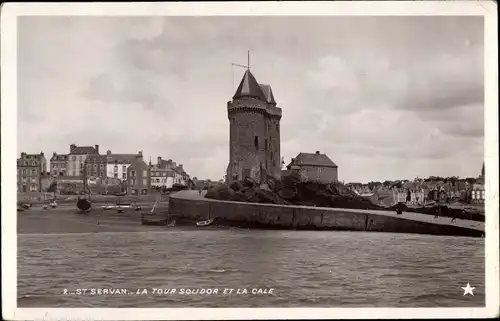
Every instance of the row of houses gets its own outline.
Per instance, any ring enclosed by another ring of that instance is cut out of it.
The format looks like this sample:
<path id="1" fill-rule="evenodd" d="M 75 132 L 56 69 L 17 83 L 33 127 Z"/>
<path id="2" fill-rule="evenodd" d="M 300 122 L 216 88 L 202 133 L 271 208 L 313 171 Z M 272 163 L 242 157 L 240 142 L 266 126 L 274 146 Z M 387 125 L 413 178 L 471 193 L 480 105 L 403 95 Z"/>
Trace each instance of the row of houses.
<path id="1" fill-rule="evenodd" d="M 347 186 L 357 194 L 372 201 L 373 203 L 377 203 L 388 206 L 398 203 L 404 203 L 408 205 L 419 206 L 435 201 L 438 199 L 442 202 L 449 203 L 455 201 L 462 201 L 474 204 L 484 204 L 485 198 L 484 171 L 484 165 L 480 176 L 476 180 L 476 182 L 472 184 L 466 181 L 457 181 L 453 183 L 440 181 L 404 181 L 399 188 L 395 186 L 391 187 L 381 185 L 376 187 L 370 188 L 365 184 L 357 183 L 348 183 Z"/>
<path id="2" fill-rule="evenodd" d="M 164 160 L 158 156 L 156 164 L 152 164 L 150 159 L 148 164 L 144 161 L 142 151 L 132 154 L 119 154 L 113 153 L 109 150 L 103 155 L 99 154 L 99 145 L 91 146 L 78 146 L 71 144 L 68 154 L 59 154 L 54 152 L 48 164 L 43 152 L 36 154 L 21 153 L 21 157 L 17 161 L 18 174 L 17 182 L 18 192 L 42 191 L 44 182 L 48 180 L 55 180 L 62 192 L 77 193 L 82 190 L 84 176 L 87 180 L 90 188 L 94 188 L 105 193 L 116 190 L 122 191 L 126 190 L 131 194 L 148 194 L 153 189 L 171 188 L 175 185 L 187 186 L 190 180 L 190 176 L 185 171 L 182 164 L 178 164 L 170 159 Z"/>

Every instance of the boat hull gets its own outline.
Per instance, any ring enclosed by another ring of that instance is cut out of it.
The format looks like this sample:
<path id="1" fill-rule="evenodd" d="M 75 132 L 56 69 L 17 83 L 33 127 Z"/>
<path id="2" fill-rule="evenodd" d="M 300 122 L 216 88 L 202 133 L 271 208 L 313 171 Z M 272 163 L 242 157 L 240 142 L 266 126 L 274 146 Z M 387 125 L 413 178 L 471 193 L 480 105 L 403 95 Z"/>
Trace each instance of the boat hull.
<path id="1" fill-rule="evenodd" d="M 77 202 L 77 208 L 83 211 L 87 211 L 90 210 L 91 206 L 91 202 L 89 200 L 85 199 L 79 199 Z"/>

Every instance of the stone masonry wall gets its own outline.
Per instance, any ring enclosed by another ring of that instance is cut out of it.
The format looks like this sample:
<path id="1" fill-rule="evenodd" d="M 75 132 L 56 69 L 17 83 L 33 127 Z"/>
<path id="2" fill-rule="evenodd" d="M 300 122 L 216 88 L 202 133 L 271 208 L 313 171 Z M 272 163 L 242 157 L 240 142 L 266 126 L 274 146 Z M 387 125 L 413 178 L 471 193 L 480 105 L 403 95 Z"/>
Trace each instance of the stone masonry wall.
<path id="1" fill-rule="evenodd" d="M 192 220 L 203 220 L 216 217 L 218 222 L 224 222 L 230 225 L 245 228 L 249 227 L 283 229 L 341 230 L 360 231 L 369 231 L 442 235 L 471 236 L 481 237 L 482 231 L 457 226 L 437 224 L 378 214 L 374 211 L 316 208 L 297 206 L 288 206 L 269 204 L 262 204 L 209 200 L 195 200 L 176 197 L 172 195 L 169 200 L 169 210 L 170 214 L 180 218 Z"/>

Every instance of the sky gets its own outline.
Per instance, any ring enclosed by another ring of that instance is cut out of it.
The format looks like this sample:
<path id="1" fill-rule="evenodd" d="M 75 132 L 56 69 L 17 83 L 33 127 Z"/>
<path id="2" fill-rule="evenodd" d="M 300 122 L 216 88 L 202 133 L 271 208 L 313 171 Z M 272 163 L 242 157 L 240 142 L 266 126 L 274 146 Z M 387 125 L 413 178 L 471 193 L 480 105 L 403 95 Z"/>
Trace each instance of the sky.
<path id="1" fill-rule="evenodd" d="M 339 180 L 347 182 L 367 182 L 434 176 L 478 177 L 484 157 L 484 34 L 482 17 L 425 16 L 389 17 L 362 16 L 298 17 L 285 16 L 209 17 L 147 17 L 33 16 L 18 19 L 18 152 L 38 153 L 42 150 L 49 159 L 53 152 L 68 153 L 70 144 L 100 146 L 100 152 L 135 153 L 142 150 L 145 160 L 155 163 L 158 156 L 183 164 L 187 173 L 194 177 L 216 180 L 223 178 L 229 158 L 229 122 L 227 118 L 227 103 L 233 95 L 245 71 L 231 64 L 246 64 L 249 49 L 251 70 L 259 82 L 271 85 L 276 100 L 283 113 L 281 121 L 281 154 L 287 163 L 300 152 L 325 152 L 338 166 Z"/>

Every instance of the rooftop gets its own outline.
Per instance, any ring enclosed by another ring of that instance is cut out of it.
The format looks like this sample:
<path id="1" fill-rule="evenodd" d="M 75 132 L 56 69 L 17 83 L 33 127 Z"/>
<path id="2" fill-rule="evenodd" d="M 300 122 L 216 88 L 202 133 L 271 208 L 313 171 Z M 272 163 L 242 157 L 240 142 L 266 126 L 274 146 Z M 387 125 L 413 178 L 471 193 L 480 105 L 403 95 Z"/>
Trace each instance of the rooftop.
<path id="1" fill-rule="evenodd" d="M 50 160 L 51 161 L 67 161 L 68 159 L 68 155 L 66 154 L 58 154 L 54 153 Z"/>
<path id="2" fill-rule="evenodd" d="M 106 157 L 108 163 L 115 163 L 115 161 L 119 164 L 130 164 L 136 160 L 141 158 L 142 156 L 139 154 L 108 154 Z"/>
<path id="3" fill-rule="evenodd" d="M 233 97 L 235 99 L 246 97 L 250 97 L 259 99 L 265 102 L 269 101 L 268 100 L 261 87 L 253 75 L 250 70 L 246 70 L 246 71 Z"/>
<path id="4" fill-rule="evenodd" d="M 309 166 L 330 167 L 337 168 L 338 166 L 325 154 L 321 154 L 319 151 L 315 153 L 299 153 L 296 158 L 292 159 L 292 161 L 287 167 L 295 165 L 300 166 Z"/>
<path id="5" fill-rule="evenodd" d="M 94 154 L 98 154 L 98 151 L 92 146 L 73 146 L 71 149 L 70 154 L 73 155 L 83 155 Z"/>
<path id="6" fill-rule="evenodd" d="M 265 96 L 266 100 L 266 102 L 272 104 L 276 105 L 276 102 L 270 85 L 262 84 L 260 84 L 260 86 Z"/>
<path id="7" fill-rule="evenodd" d="M 105 155 L 90 155 L 86 157 L 86 162 L 106 162 L 107 160 L 107 156 Z"/>

